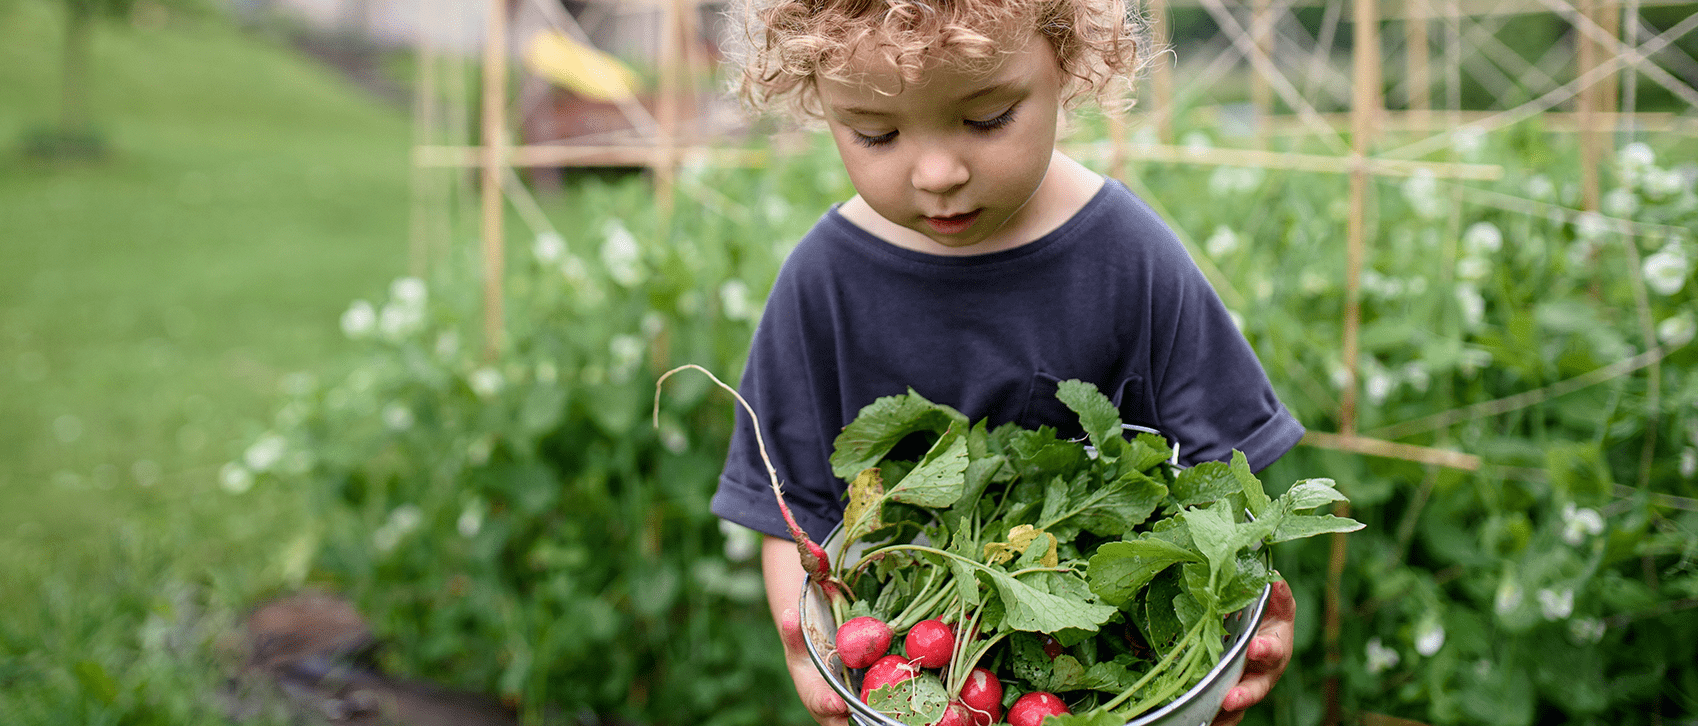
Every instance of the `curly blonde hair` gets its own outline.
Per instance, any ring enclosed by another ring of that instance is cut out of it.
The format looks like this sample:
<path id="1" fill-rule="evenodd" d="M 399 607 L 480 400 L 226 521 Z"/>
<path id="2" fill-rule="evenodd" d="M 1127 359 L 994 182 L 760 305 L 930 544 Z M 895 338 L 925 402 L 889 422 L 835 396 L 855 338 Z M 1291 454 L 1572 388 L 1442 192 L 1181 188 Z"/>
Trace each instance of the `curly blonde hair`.
<path id="1" fill-rule="evenodd" d="M 1070 80 L 1065 98 L 1070 106 L 1089 96 L 1105 106 L 1129 106 L 1131 85 L 1146 54 L 1144 27 L 1123 0 L 740 0 L 748 37 L 737 92 L 750 107 L 763 112 L 783 103 L 803 118 L 821 117 L 816 85 L 818 78 L 854 81 L 853 62 L 867 52 L 895 68 L 905 83 L 918 83 L 927 64 L 942 63 L 972 70 L 990 70 L 1034 31 L 1051 44 L 1064 76 Z"/>

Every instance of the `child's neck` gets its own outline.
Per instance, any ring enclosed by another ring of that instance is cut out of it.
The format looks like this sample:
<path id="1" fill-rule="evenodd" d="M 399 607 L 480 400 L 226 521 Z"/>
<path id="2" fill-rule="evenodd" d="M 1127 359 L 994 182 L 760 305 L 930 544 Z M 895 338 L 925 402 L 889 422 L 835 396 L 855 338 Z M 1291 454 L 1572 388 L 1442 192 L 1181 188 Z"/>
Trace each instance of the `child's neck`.
<path id="1" fill-rule="evenodd" d="M 882 217 L 858 195 L 841 205 L 839 213 L 857 226 L 895 246 L 936 255 L 961 256 L 984 254 L 1011 249 L 1030 243 L 1057 229 L 1081 210 L 1096 194 L 1104 182 L 1103 177 L 1056 150 L 1053 155 L 1043 181 L 1019 213 L 995 234 L 981 242 L 965 247 L 952 247 L 939 244 L 916 231 L 896 224 Z"/>

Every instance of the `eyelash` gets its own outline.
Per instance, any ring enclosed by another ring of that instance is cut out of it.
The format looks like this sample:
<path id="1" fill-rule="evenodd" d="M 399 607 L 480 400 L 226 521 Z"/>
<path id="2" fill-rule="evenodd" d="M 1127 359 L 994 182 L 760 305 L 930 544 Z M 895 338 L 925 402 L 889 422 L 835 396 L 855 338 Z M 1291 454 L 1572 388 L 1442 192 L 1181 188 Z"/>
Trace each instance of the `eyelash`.
<path id="1" fill-rule="evenodd" d="M 1016 104 L 998 116 L 984 121 L 967 120 L 964 124 L 978 131 L 988 133 L 1004 128 L 1013 122 L 1020 105 Z M 854 131 L 854 140 L 860 145 L 867 148 L 877 148 L 893 143 L 898 133 L 894 130 L 877 136 L 869 136 Z"/>

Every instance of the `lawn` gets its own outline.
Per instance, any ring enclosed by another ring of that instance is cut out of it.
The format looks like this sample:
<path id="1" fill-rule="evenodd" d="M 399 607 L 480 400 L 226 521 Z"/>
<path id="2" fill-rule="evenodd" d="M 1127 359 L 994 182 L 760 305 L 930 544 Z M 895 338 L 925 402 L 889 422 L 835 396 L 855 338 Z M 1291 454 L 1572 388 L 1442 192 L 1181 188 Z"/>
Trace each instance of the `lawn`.
<path id="1" fill-rule="evenodd" d="M 249 598 L 286 584 L 278 557 L 305 522 L 299 493 L 258 488 L 236 496 L 219 487 L 218 473 L 273 416 L 280 386 L 293 372 L 316 369 L 346 352 L 336 319 L 351 299 L 379 290 L 406 269 L 409 124 L 406 111 L 367 98 L 332 71 L 275 43 L 246 35 L 221 17 L 170 17 L 162 24 L 106 23 L 96 32 L 91 65 L 91 112 L 114 152 L 101 161 L 57 165 L 27 158 L 18 151 L 22 137 L 56 119 L 59 88 L 57 2 L 0 2 L 0 489 L 0 654 L 0 712 L 64 716 L 78 706 L 51 701 L 79 692 L 100 694 L 84 722 L 136 707 L 137 683 L 173 677 L 145 666 L 149 626 L 229 619 Z"/>

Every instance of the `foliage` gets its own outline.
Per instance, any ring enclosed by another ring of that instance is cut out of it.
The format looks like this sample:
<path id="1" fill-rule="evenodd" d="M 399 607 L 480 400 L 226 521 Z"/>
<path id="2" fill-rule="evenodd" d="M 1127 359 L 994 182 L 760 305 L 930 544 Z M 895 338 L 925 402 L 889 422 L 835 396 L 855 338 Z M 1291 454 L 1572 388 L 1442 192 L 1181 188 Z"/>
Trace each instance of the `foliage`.
<path id="1" fill-rule="evenodd" d="M 655 722 L 747 723 L 800 714 L 749 692 L 789 693 L 745 537 L 706 514 L 730 423 L 729 401 L 683 382 L 669 384 L 658 432 L 645 418 L 657 373 L 685 362 L 733 375 L 779 258 L 819 211 L 850 193 L 830 154 L 818 148 L 763 172 L 685 170 L 683 212 L 662 226 L 638 183 L 574 187 L 554 218 L 571 220 L 566 238 L 540 234 L 507 280 L 509 344 L 492 360 L 475 352 L 476 286 L 469 261 L 430 281 L 399 281 L 382 304 L 354 303 L 341 322 L 367 348 L 362 364 L 324 385 L 302 385 L 268 435 L 225 473 L 236 490 L 258 481 L 311 488 L 323 512 L 313 576 L 352 588 L 403 649 L 396 657 L 411 670 L 517 697 L 533 717 L 555 708 L 613 711 Z M 1338 677 L 1345 707 L 1440 723 L 1645 722 L 1694 710 L 1698 524 L 1688 507 L 1698 493 L 1698 377 L 1693 374 L 1695 169 L 1659 164 L 1650 146 L 1624 148 L 1605 214 L 1578 214 L 1568 152 L 1531 124 L 1493 137 L 1457 132 L 1453 157 L 1508 168 L 1505 181 L 1463 188 L 1421 174 L 1377 188 L 1370 259 L 1362 274 L 1361 432 L 1479 454 L 1486 466 L 1470 473 L 1301 447 L 1264 475 L 1275 482 L 1318 473 L 1337 479 L 1367 531 L 1351 535 L 1342 581 L 1346 609 L 1335 644 L 1318 634 L 1329 548 L 1295 541 L 1275 558 L 1300 599 L 1299 660 L 1255 719 L 1307 724 L 1319 719 L 1324 678 Z M 1292 408 L 1312 430 L 1337 430 L 1342 385 L 1344 180 L 1253 169 L 1150 165 L 1129 180 L 1189 239 Z M 1655 349 L 1658 364 L 1622 372 L 1604 368 Z M 1515 406 L 1464 408 L 1519 395 Z"/>

